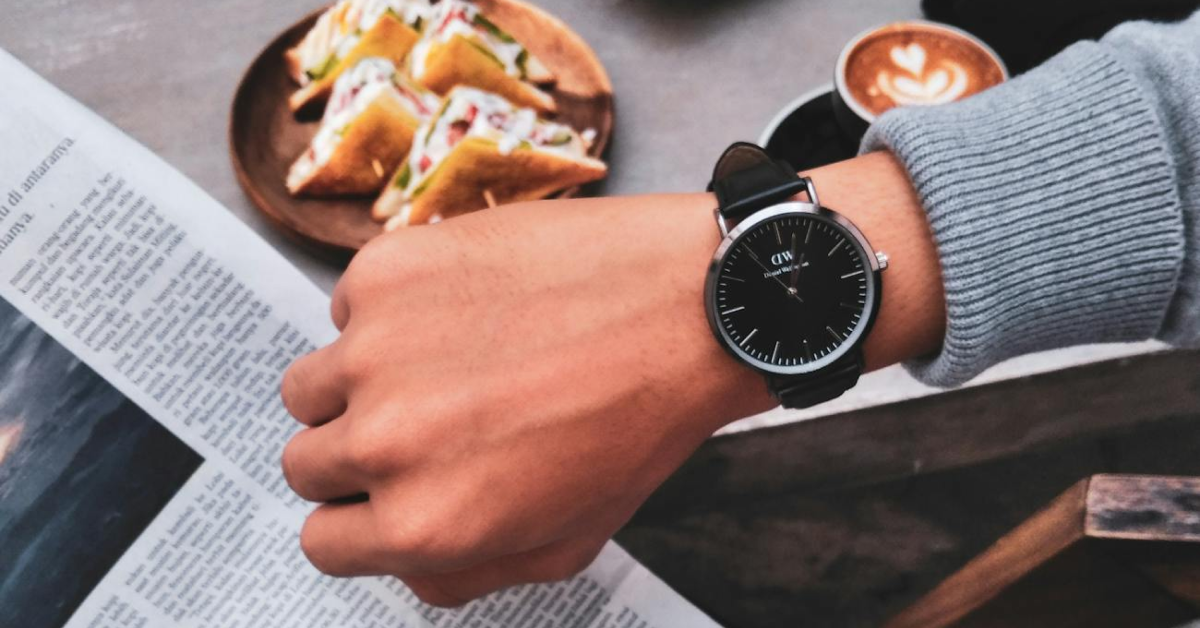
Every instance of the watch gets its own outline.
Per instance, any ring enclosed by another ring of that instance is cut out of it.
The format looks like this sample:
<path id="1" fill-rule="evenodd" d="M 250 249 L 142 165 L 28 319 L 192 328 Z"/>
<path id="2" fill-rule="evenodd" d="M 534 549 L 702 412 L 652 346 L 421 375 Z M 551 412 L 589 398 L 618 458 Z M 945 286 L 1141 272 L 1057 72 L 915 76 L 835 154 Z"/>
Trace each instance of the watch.
<path id="1" fill-rule="evenodd" d="M 856 384 L 863 369 L 863 345 L 877 316 L 882 292 L 881 274 L 888 264 L 887 255 L 875 251 L 851 220 L 820 204 L 813 180 L 799 176 L 786 162 L 772 159 L 760 146 L 740 142 L 728 148 L 717 163 L 709 188 L 717 198 L 716 220 L 723 238 L 712 259 L 707 275 L 705 295 L 708 319 L 716 339 L 737 359 L 764 374 L 772 394 L 787 408 L 806 408 L 838 397 Z"/>

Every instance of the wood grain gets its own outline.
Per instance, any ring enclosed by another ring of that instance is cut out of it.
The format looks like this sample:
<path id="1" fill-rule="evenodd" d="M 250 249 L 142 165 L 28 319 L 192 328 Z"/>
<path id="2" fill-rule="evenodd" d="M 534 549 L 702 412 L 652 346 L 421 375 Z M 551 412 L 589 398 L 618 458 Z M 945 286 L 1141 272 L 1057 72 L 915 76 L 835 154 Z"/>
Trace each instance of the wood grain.
<path id="1" fill-rule="evenodd" d="M 887 624 L 887 628 L 929 628 L 952 625 L 973 610 L 972 604 L 980 604 L 991 599 L 1070 547 L 1083 537 L 1083 517 L 1089 481 L 1085 480 L 1078 483 L 1049 505 L 1015 530 L 998 541 L 989 551 L 967 564 L 962 570 L 940 585 L 920 602 L 897 616 Z"/>
<path id="2" fill-rule="evenodd" d="M 1154 476 L 1119 475 L 1100 475 L 1093 479 L 1088 498 L 1085 531 L 1087 535 L 1096 538 L 1118 539 L 1186 541 L 1200 542 L 1200 478 L 1166 478 Z"/>
<path id="3" fill-rule="evenodd" d="M 886 624 L 886 628 L 987 628 L 1003 626 L 1170 628 L 1196 616 L 1200 603 L 1196 583 L 1200 568 L 1200 536 L 1196 535 L 1196 503 L 1200 498 L 1200 479 L 1153 476 L 1099 475 L 1083 480 Z"/>
<path id="4" fill-rule="evenodd" d="M 383 229 L 370 218 L 369 209 L 374 198 L 297 198 L 290 195 L 284 184 L 289 167 L 308 145 L 318 126 L 318 122 L 297 122 L 286 102 L 295 87 L 285 71 L 284 52 L 302 38 L 321 13 L 317 10 L 273 39 L 251 64 L 238 87 L 231 110 L 229 132 L 232 161 L 238 180 L 249 199 L 274 225 L 296 241 L 333 260 L 344 261 Z M 615 121 L 611 79 L 591 48 L 562 21 L 520 0 L 480 0 L 477 4 L 494 21 L 520 41 L 558 77 L 551 92 L 559 106 L 556 119 L 580 130 L 594 129 L 597 137 L 589 153 L 598 158 L 604 154 Z M 579 187 L 554 194 L 561 198 L 579 194 Z"/>

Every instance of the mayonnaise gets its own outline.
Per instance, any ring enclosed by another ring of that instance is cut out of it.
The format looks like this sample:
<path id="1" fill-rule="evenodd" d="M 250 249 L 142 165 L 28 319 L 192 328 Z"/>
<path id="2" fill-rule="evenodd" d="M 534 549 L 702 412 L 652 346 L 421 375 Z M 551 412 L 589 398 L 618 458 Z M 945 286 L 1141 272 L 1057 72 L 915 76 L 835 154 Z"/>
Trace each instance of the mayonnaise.
<path id="1" fill-rule="evenodd" d="M 460 35 L 480 44 L 500 61 L 506 73 L 514 77 L 523 78 L 524 72 L 519 59 L 525 54 L 525 48 L 506 34 L 499 36 L 487 27 L 479 23 L 486 20 L 474 5 L 460 0 L 441 0 L 429 13 L 424 35 L 410 53 L 410 72 L 414 78 L 421 78 L 425 73 L 429 54 L 435 45 L 443 44 Z"/>
<path id="2" fill-rule="evenodd" d="M 424 120 L 437 108 L 439 101 L 436 95 L 410 83 L 402 76 L 398 74 L 393 63 L 385 58 L 373 57 L 364 59 L 340 76 L 336 82 L 320 128 L 311 143 L 307 159 L 297 163 L 294 176 L 302 178 L 331 159 L 347 128 L 380 97 L 392 98 L 417 119 Z"/>
<path id="3" fill-rule="evenodd" d="M 421 185 L 451 153 L 457 144 L 467 138 L 481 138 L 496 143 L 500 153 L 506 155 L 525 147 L 552 152 L 572 159 L 585 158 L 588 143 L 571 127 L 538 119 L 535 110 L 528 108 L 518 108 L 502 97 L 474 88 L 460 86 L 451 91 L 441 115 L 423 125 L 416 135 L 408 161 L 408 181 L 404 187 L 406 195 L 411 198 Z"/>
<path id="4" fill-rule="evenodd" d="M 305 73 L 304 82 L 311 80 L 310 72 L 323 69 L 331 63 L 331 55 L 334 61 L 345 58 L 361 40 L 363 35 L 378 23 L 389 11 L 399 16 L 406 24 L 415 27 L 427 17 L 431 8 L 428 0 L 342 0 L 320 16 L 314 26 L 296 48 L 302 69 Z"/>

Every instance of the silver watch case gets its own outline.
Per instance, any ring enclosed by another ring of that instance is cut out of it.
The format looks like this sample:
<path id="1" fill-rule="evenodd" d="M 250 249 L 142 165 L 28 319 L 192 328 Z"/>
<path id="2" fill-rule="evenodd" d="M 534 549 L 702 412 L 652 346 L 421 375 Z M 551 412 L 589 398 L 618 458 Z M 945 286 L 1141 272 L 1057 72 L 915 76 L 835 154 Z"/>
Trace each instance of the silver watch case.
<path id="1" fill-rule="evenodd" d="M 816 204 L 799 201 L 787 201 L 755 212 L 730 229 L 717 209 L 714 213 L 724 238 L 714 253 L 707 272 L 705 291 L 705 307 L 710 326 L 719 343 L 737 359 L 764 373 L 779 375 L 797 375 L 817 372 L 836 362 L 854 348 L 861 344 L 869 332 L 878 312 L 881 288 L 880 274 L 887 266 L 887 255 L 876 253 L 860 230 L 848 219 L 834 211 Z M 764 362 L 744 352 L 721 326 L 716 305 L 718 273 L 727 254 L 740 240 L 743 235 L 765 222 L 785 215 L 801 215 L 827 222 L 847 235 L 848 239 L 871 270 L 868 276 L 864 313 L 855 329 L 840 346 L 833 351 L 808 364 L 783 367 Z"/>

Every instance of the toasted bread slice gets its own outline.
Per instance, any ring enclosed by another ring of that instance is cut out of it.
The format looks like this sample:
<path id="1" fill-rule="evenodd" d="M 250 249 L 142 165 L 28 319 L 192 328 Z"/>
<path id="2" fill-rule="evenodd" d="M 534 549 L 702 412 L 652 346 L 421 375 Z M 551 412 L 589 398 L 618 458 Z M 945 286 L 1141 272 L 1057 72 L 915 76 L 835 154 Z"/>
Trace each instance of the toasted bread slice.
<path id="1" fill-rule="evenodd" d="M 517 108 L 500 96 L 461 86 L 451 91 L 438 114 L 426 122 L 416 134 L 413 149 L 373 207 L 372 214 L 377 221 L 388 221 L 389 226 L 423 224 L 487 207 L 490 201 L 501 204 L 544 198 L 554 192 L 602 178 L 608 173 L 605 163 L 586 155 L 589 141 L 570 127 L 537 119 L 532 108 Z"/>
<path id="2" fill-rule="evenodd" d="M 533 108 L 544 115 L 556 112 L 556 105 L 553 97 L 537 88 L 532 84 L 510 75 L 482 48 L 468 36 L 457 34 L 445 42 L 434 44 L 429 51 L 424 70 L 418 81 L 425 87 L 441 95 L 460 85 L 475 87 L 504 97 L 515 104 Z"/>
<path id="3" fill-rule="evenodd" d="M 424 26 L 421 40 L 415 45 L 408 59 L 409 72 L 418 82 L 437 93 L 444 94 L 459 85 L 470 86 L 498 94 L 519 105 L 533 108 L 544 114 L 555 113 L 554 98 L 534 85 L 555 83 L 554 74 L 519 42 L 485 16 L 474 4 L 460 0 L 442 0 L 430 10 Z"/>
<path id="4" fill-rule="evenodd" d="M 554 192 L 603 178 L 607 173 L 606 164 L 591 158 L 569 158 L 538 148 L 520 148 L 509 154 L 502 153 L 496 142 L 482 138 L 467 138 L 457 145 L 451 154 L 426 181 L 404 211 L 406 225 L 426 224 L 435 218 L 445 219 L 488 207 L 485 191 L 491 194 L 498 205 L 542 199 Z M 382 209 L 376 215 L 386 215 L 390 210 Z"/>
<path id="5" fill-rule="evenodd" d="M 416 130 L 437 108 L 439 101 L 435 95 L 421 88 L 396 71 L 393 63 L 381 58 L 367 58 L 342 76 L 336 84 L 329 110 L 309 148 L 291 168 L 286 184 L 291 194 L 308 196 L 367 195 L 381 191 L 388 177 L 403 161 L 410 150 Z"/>
<path id="6" fill-rule="evenodd" d="M 364 58 L 381 57 L 399 65 L 420 38 L 420 34 L 411 26 L 392 13 L 384 13 L 369 30 L 362 34 L 361 38 L 346 55 L 338 59 L 330 59 L 328 68 L 322 68 L 316 79 L 305 74 L 312 69 L 301 69 L 299 46 L 288 51 L 288 62 L 294 76 L 301 76 L 302 87 L 289 97 L 289 106 L 293 113 L 301 117 L 316 117 L 329 96 L 338 77 L 347 69 L 353 67 Z"/>
<path id="7" fill-rule="evenodd" d="M 381 95 L 348 126 L 327 161 L 320 164 L 314 163 L 314 153 L 310 150 L 300 157 L 289 173 L 287 187 L 292 194 L 317 197 L 351 195 L 367 195 L 379 192 L 384 186 L 390 173 L 401 163 L 410 150 L 414 134 L 420 122 L 391 98 Z"/>

